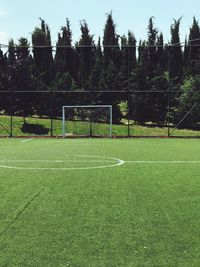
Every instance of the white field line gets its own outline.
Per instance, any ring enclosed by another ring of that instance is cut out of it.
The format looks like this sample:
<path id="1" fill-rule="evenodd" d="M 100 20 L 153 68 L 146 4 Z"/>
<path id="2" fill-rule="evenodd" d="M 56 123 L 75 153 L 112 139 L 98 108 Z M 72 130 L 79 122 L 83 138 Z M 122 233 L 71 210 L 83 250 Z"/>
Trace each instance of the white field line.
<path id="1" fill-rule="evenodd" d="M 72 160 L 23 160 L 0 160 L 0 168 L 14 169 L 21 170 L 64 170 L 62 171 L 69 170 L 81 170 L 86 169 L 84 170 L 107 168 L 116 167 L 124 164 L 124 161 L 120 159 L 114 158 L 109 158 L 100 156 L 82 155 L 74 155 L 75 157 L 79 157 L 84 158 L 82 157 L 92 158 L 90 159 L 86 159 L 80 160 L 82 159 Z M 5 165 L 5 164 L 10 162 L 10 163 L 15 162 L 27 163 L 39 163 L 43 162 L 56 163 L 64 162 L 66 163 L 70 162 L 83 163 L 87 163 L 89 164 L 93 162 L 98 163 L 102 163 L 102 165 L 98 166 L 90 166 L 70 167 L 31 167 L 30 165 L 27 167 L 13 166 Z M 103 164 L 108 164 L 109 165 L 105 165 Z M 95 158 L 97 159 L 91 159 Z"/>
<path id="2" fill-rule="evenodd" d="M 18 160 L 12 160 L 0 159 L 0 163 L 89 163 L 113 163 L 117 161 L 118 162 L 128 163 L 147 164 L 185 164 L 183 163 L 192 164 L 199 164 L 200 162 L 200 161 L 196 160 L 190 161 L 192 160 L 185 161 L 187 160 L 180 161 L 182 160 L 161 160 L 163 161 L 157 160 L 152 161 L 146 160 L 147 161 L 137 160 L 131 160 L 133 161 L 127 160 L 113 159 L 91 160 L 28 160 L 24 159 Z"/>
<path id="3" fill-rule="evenodd" d="M 145 163 L 150 164 L 156 164 L 154 163 L 158 164 L 157 163 L 161 164 L 165 163 L 163 164 L 186 164 L 184 163 L 189 164 L 196 164 L 200 163 L 200 161 L 194 160 L 195 161 L 187 160 L 189 161 L 183 160 L 168 160 L 164 161 L 164 160 L 162 161 L 158 160 L 160 161 L 153 160 L 155 161 L 142 161 L 135 160 L 131 161 L 124 161 L 124 163 L 132 163 L 147 164 Z"/>
<path id="4" fill-rule="evenodd" d="M 34 138 L 28 138 L 26 139 L 21 141 L 22 143 L 27 142 L 33 139 Z"/>
<path id="5" fill-rule="evenodd" d="M 112 163 L 116 161 L 112 160 L 0 160 L 0 163 L 69 163 L 67 162 L 72 163 Z"/>
<path id="6" fill-rule="evenodd" d="M 109 165 L 105 165 L 90 167 L 63 167 L 59 168 L 53 167 L 16 167 L 12 166 L 0 165 L 0 168 L 12 169 L 21 170 L 53 170 L 57 171 L 76 170 L 88 170 L 97 169 L 110 168 L 117 167 L 124 164 L 124 161 L 120 160 L 118 160 L 118 162 L 114 164 Z"/>
<path id="7" fill-rule="evenodd" d="M 94 159 L 88 160 L 0 160 L 0 168 L 12 169 L 21 170 L 58 170 L 64 171 L 67 170 L 84 170 L 99 169 L 106 168 L 117 167 L 126 163 L 139 164 L 200 164 L 200 161 L 194 160 L 193 161 L 189 160 L 188 161 L 184 160 L 167 160 L 157 161 L 159 160 L 150 161 L 146 160 L 146 161 L 139 160 L 125 161 L 120 159 L 114 158 L 109 158 L 99 157 L 100 158 L 98 161 L 98 157 L 99 156 L 87 156 L 90 157 L 96 157 L 97 159 L 93 160 Z M 54 163 L 62 163 L 69 162 L 84 163 L 82 162 L 88 163 L 88 164 L 92 162 L 105 163 L 112 163 L 108 165 L 93 166 L 67 167 L 32 167 L 30 166 L 26 167 L 22 167 L 3 165 L 2 163 L 7 164 L 5 163 L 10 163 L 8 162 L 35 163 L 46 163 Z M 82 157 L 86 155 L 80 155 Z"/>
<path id="8" fill-rule="evenodd" d="M 57 141 L 51 140 L 36 140 L 33 138 L 30 139 L 35 143 L 35 142 L 38 143 L 54 143 L 71 144 L 76 145 L 77 143 L 77 145 L 81 143 L 89 144 L 98 143 L 108 143 L 113 144 L 113 142 L 116 143 L 114 142 L 121 143 L 144 143 L 149 141 L 143 140 L 144 141 L 140 140 L 120 140 L 114 139 L 106 141 L 105 140 L 99 141 L 89 140 L 81 141 L 75 140 L 71 141 L 67 140 L 55 140 Z M 22 140 L 21 142 L 23 142 Z M 25 143 L 25 140 L 24 141 Z"/>

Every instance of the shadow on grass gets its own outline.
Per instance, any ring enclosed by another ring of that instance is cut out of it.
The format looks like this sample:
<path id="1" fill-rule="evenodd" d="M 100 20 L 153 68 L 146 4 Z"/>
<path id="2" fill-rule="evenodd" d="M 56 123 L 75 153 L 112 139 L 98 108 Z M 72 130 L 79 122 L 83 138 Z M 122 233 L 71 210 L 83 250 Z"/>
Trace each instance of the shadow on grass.
<path id="1" fill-rule="evenodd" d="M 40 135 L 47 135 L 49 131 L 49 128 L 46 128 L 44 125 L 38 124 L 24 123 L 21 129 L 23 133 L 26 133 Z"/>

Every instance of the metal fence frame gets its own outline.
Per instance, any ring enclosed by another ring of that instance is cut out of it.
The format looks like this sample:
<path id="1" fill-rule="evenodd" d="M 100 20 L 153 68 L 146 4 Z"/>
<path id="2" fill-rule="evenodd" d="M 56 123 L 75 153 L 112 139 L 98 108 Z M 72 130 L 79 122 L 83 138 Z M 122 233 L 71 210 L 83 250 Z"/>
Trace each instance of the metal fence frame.
<path id="1" fill-rule="evenodd" d="M 167 105 L 166 124 L 167 130 L 166 135 L 162 136 L 152 136 L 150 135 L 145 137 L 179 137 L 181 136 L 171 135 L 178 127 L 181 123 L 190 113 L 194 107 L 192 107 L 185 116 L 181 118 L 180 122 L 175 125 L 173 130 L 170 124 L 170 112 L 171 104 L 170 100 L 172 95 L 177 93 L 181 93 L 183 91 L 160 91 L 162 90 L 156 91 L 84 91 L 80 90 L 74 91 L 21 91 L 14 91 L 8 90 L 10 91 L 0 91 L 0 96 L 2 94 L 6 95 L 9 100 L 9 105 L 8 109 L 9 111 L 7 115 L 9 118 L 9 128 L 8 133 L 5 137 L 18 137 L 13 134 L 13 115 L 14 117 L 13 108 L 13 103 L 15 94 L 22 94 L 24 93 L 29 94 L 33 93 L 37 94 L 42 93 L 48 96 L 49 100 L 50 114 L 49 112 L 50 128 L 50 134 L 47 136 L 51 137 L 58 136 L 54 134 L 53 122 L 54 118 L 54 105 L 56 98 L 56 93 L 61 93 L 66 96 L 69 94 L 73 94 L 75 96 L 82 94 L 88 98 L 88 105 L 93 105 L 91 95 L 94 95 L 98 93 L 115 95 L 122 94 L 126 97 L 128 103 L 127 126 L 127 134 L 120 137 L 144 137 L 142 134 L 142 136 L 131 134 L 130 127 L 131 127 L 130 118 L 130 97 L 133 95 L 142 94 L 140 95 L 147 94 L 153 94 L 157 93 L 161 94 L 166 95 L 167 101 Z M 199 136 L 183 136 L 185 137 L 198 138 Z M 105 106 L 111 106 L 113 103 L 108 103 L 110 104 Z M 198 104 L 196 102 L 195 106 Z M 32 136 L 31 134 L 27 136 Z"/>
<path id="2" fill-rule="evenodd" d="M 88 97 L 88 105 L 94 104 L 92 101 L 92 96 L 97 93 L 108 94 L 110 93 L 114 95 L 120 94 L 124 94 L 127 100 L 128 104 L 128 108 L 127 121 L 128 119 L 127 128 L 127 134 L 123 137 L 135 137 L 135 135 L 131 133 L 130 129 L 131 125 L 130 120 L 130 114 L 131 96 L 139 94 L 153 94 L 157 93 L 161 94 L 165 94 L 167 99 L 167 108 L 166 121 L 167 131 L 165 137 L 172 137 L 172 134 L 184 120 L 192 111 L 194 107 L 191 106 L 191 108 L 180 120 L 174 127 L 175 128 L 171 129 L 170 120 L 171 100 L 171 96 L 177 93 L 182 93 L 181 89 L 179 90 L 172 90 L 172 80 L 170 76 L 171 70 L 170 53 L 170 49 L 179 45 L 183 47 L 185 43 L 183 41 L 182 43 L 172 44 L 165 44 L 167 51 L 167 56 L 168 60 L 167 64 L 168 76 L 168 86 L 167 90 L 140 90 L 138 91 L 134 90 L 130 90 L 130 49 L 134 48 L 135 49 L 139 46 L 135 45 L 132 46 L 126 45 L 115 46 L 111 45 L 101 45 L 101 48 L 114 48 L 119 49 L 126 48 L 128 52 L 127 57 L 128 75 L 127 79 L 128 85 L 128 90 L 113 91 L 105 90 L 107 91 L 81 90 L 71 91 L 66 88 L 66 91 L 51 90 L 49 91 L 18 91 L 14 90 L 12 82 L 12 67 L 9 71 L 9 75 L 8 79 L 9 83 L 9 87 L 8 90 L 0 91 L 0 96 L 5 93 L 9 98 L 8 105 L 9 105 L 7 114 L 5 114 L 9 116 L 9 128 L 7 136 L 14 137 L 13 130 L 13 116 L 14 114 L 13 109 L 14 95 L 20 93 L 20 94 L 27 93 L 41 93 L 47 95 L 49 99 L 49 103 L 50 111 L 49 115 L 50 125 L 50 137 L 55 136 L 53 125 L 54 109 L 54 105 L 57 92 L 58 93 L 78 95 L 79 94 L 83 94 Z M 28 46 L 29 49 L 38 48 L 56 48 L 60 46 Z M 89 48 L 94 48 L 97 46 L 87 46 L 62 46 L 60 47 L 65 48 L 69 47 L 75 49 L 79 47 L 82 48 L 91 47 Z M 199 40 L 200 38 L 192 40 L 188 40 L 188 46 L 197 46 L 191 42 Z M 0 48 L 8 50 L 8 45 L 0 44 Z M 148 45 L 148 47 L 155 47 L 155 45 L 152 46 Z M 200 136 L 191 136 L 195 138 Z M 189 137 L 188 135 L 183 137 Z M 111 105 L 113 103 L 108 103 Z M 164 47 L 163 45 L 160 47 Z M 91 62 L 92 65 L 92 59 Z M 200 91 L 197 92 L 200 93 Z"/>

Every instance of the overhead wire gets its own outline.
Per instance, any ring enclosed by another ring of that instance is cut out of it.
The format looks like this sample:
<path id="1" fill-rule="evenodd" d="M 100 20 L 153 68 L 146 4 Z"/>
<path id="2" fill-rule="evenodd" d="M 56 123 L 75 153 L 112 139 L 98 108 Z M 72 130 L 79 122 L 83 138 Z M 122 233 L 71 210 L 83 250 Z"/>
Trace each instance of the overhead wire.
<path id="1" fill-rule="evenodd" d="M 195 38 L 197 39 L 190 39 L 186 41 L 182 42 L 174 43 L 166 43 L 162 45 L 161 44 L 149 45 L 147 41 L 144 45 L 120 45 L 122 44 L 116 45 L 100 45 L 101 48 L 129 48 L 148 47 L 173 47 L 182 46 L 186 45 L 190 47 L 200 47 L 200 44 L 190 44 L 191 42 L 200 41 L 200 38 Z M 17 47 L 22 48 L 28 48 L 32 49 L 37 48 L 77 48 L 95 48 L 100 46 L 98 45 L 29 45 L 25 46 L 21 45 L 16 45 Z M 0 49 L 3 48 L 8 48 L 9 46 L 9 44 L 1 44 L 0 42 Z"/>

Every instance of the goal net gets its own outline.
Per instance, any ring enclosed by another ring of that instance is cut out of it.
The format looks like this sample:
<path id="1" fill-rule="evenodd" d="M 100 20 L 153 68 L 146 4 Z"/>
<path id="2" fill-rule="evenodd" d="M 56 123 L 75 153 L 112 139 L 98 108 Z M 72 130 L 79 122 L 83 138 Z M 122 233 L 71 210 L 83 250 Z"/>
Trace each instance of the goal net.
<path id="1" fill-rule="evenodd" d="M 62 106 L 62 133 L 63 137 L 72 136 L 105 136 L 112 137 L 112 105 L 84 105 L 79 106 Z"/>

